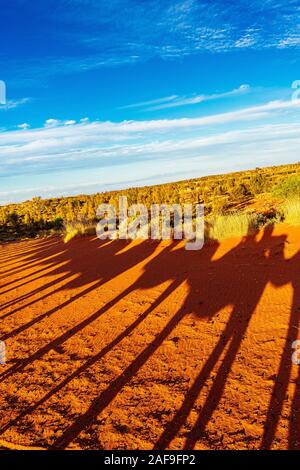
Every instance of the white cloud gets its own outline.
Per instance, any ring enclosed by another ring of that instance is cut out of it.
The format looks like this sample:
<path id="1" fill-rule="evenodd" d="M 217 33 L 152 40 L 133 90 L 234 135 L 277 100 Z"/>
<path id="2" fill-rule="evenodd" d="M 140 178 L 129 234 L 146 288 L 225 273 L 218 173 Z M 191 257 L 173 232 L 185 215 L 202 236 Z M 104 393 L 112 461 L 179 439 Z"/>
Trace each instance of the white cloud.
<path id="1" fill-rule="evenodd" d="M 72 126 L 76 124 L 76 121 L 74 120 L 64 120 L 64 121 L 56 119 L 50 118 L 45 121 L 45 127 L 49 127 L 68 126 Z M 79 122 L 88 122 L 83 119 Z"/>
<path id="2" fill-rule="evenodd" d="M 24 130 L 28 130 L 30 127 L 31 126 L 27 123 L 23 123 L 17 126 L 17 127 Z"/>
<path id="3" fill-rule="evenodd" d="M 166 132 L 178 130 L 189 130 L 211 126 L 232 124 L 236 122 L 251 122 L 259 119 L 277 117 L 300 110 L 300 100 L 292 101 L 288 101 L 279 100 L 269 102 L 265 104 L 241 109 L 233 111 L 195 118 L 163 119 L 140 121 L 124 121 L 120 122 L 102 121 L 89 122 L 85 121 L 71 126 L 60 125 L 67 121 L 62 121 L 55 119 L 48 119 L 44 128 L 32 129 L 25 132 L 12 131 L 8 132 L 2 132 L 0 135 L 0 146 L 12 145 L 52 140 L 54 139 L 58 142 L 68 142 L 68 138 L 72 143 L 92 141 L 96 139 L 97 143 L 104 143 L 108 141 L 122 141 L 127 138 L 130 139 L 136 134 L 141 138 L 141 133 L 150 134 L 157 133 L 161 135 Z"/>
<path id="4" fill-rule="evenodd" d="M 13 197 L 11 190 L 17 190 L 19 186 L 26 189 L 27 179 L 31 187 L 36 183 L 36 188 L 40 187 L 42 179 L 46 187 L 53 187 L 52 194 L 60 194 L 66 190 L 64 181 L 72 181 L 75 188 L 86 187 L 91 183 L 91 178 L 102 183 L 98 190 L 110 184 L 120 187 L 133 176 L 138 180 L 143 181 L 156 176 L 156 181 L 161 181 L 158 175 L 177 174 L 182 178 L 231 169 L 294 161 L 299 158 L 300 138 L 300 126 L 299 121 L 300 101 L 274 101 L 265 104 L 224 113 L 195 118 L 172 119 L 143 121 L 103 122 L 90 122 L 85 119 L 78 123 L 51 118 L 43 128 L 35 129 L 21 128 L 0 133 L 0 170 L 2 191 Z"/>
<path id="5" fill-rule="evenodd" d="M 50 118 L 45 121 L 45 127 L 54 127 L 60 124 L 60 121 L 56 119 Z"/>
<path id="6" fill-rule="evenodd" d="M 262 119 L 281 118 L 300 110 L 300 101 L 274 101 L 261 105 L 242 109 L 230 112 L 195 118 L 167 119 L 161 120 L 110 122 L 95 122 L 75 124 L 63 125 L 66 121 L 60 121 L 52 118 L 47 120 L 45 128 L 18 131 L 2 132 L 0 136 L 0 155 L 7 159 L 11 155 L 19 155 L 23 158 L 46 158 L 45 152 L 49 153 L 48 158 L 63 153 L 73 155 L 80 155 L 84 159 L 94 152 L 102 150 L 103 154 L 108 154 L 118 144 L 118 153 L 126 142 L 142 142 L 141 149 L 149 141 L 161 140 L 170 134 L 173 141 L 177 139 L 178 132 L 184 136 L 207 127 L 206 134 L 212 126 L 231 126 L 237 122 L 240 127 L 242 122 L 251 124 Z"/>

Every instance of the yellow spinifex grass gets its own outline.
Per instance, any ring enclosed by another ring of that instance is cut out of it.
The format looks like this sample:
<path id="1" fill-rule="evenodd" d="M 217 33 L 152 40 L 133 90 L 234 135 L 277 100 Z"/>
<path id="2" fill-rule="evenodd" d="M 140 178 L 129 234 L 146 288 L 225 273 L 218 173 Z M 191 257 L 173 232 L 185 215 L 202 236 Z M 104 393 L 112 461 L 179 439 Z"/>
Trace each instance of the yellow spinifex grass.
<path id="1" fill-rule="evenodd" d="M 282 208 L 284 219 L 285 222 L 290 225 L 299 225 L 300 223 L 300 197 L 295 197 L 293 198 L 285 200 L 287 201 L 283 204 Z"/>
<path id="2" fill-rule="evenodd" d="M 81 222 L 68 222 L 65 224 L 64 231 L 64 243 L 68 243 L 71 240 L 76 237 L 95 233 L 95 226 Z"/>
<path id="3" fill-rule="evenodd" d="M 254 231 L 255 227 L 255 216 L 251 214 L 243 213 L 232 213 L 234 214 L 221 215 L 223 214 L 217 215 L 209 222 L 208 237 L 210 239 L 219 240 L 223 240 L 227 238 L 234 237 L 242 237 L 247 235 Z"/>

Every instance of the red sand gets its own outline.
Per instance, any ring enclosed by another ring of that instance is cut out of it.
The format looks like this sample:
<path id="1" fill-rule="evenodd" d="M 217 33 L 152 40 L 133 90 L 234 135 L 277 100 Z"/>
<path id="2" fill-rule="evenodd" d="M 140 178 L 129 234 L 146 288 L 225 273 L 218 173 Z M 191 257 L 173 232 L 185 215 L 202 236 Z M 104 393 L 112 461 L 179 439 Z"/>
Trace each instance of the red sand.
<path id="1" fill-rule="evenodd" d="M 300 367 L 292 364 L 292 342 L 299 336 L 300 296 L 300 229 L 279 226 L 244 240 L 232 240 L 206 245 L 200 252 L 187 252 L 182 243 L 129 242 L 117 241 L 104 243 L 92 238 L 77 239 L 65 245 L 58 237 L 10 244 L 0 248 L 0 339 L 6 342 L 8 362 L 0 367 L 0 446 L 12 448 L 141 449 L 270 449 L 300 449 Z"/>

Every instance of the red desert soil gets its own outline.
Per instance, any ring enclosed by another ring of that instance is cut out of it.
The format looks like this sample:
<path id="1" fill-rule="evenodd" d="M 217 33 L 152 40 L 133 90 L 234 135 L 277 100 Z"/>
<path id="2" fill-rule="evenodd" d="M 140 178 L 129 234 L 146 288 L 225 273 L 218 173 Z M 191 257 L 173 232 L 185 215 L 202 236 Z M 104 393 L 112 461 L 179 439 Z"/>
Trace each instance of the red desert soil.
<path id="1" fill-rule="evenodd" d="M 0 447 L 18 448 L 129 449 L 288 449 L 300 449 L 300 367 L 292 363 L 292 343 L 299 335 L 300 289 L 300 228 L 277 226 L 241 240 L 233 239 L 220 243 L 210 243 L 198 252 L 186 251 L 182 242 L 124 241 L 102 242 L 95 238 L 76 239 L 65 245 L 58 237 L 7 244 L 0 248 L 0 339 L 6 343 L 8 364 L 0 366 Z"/>

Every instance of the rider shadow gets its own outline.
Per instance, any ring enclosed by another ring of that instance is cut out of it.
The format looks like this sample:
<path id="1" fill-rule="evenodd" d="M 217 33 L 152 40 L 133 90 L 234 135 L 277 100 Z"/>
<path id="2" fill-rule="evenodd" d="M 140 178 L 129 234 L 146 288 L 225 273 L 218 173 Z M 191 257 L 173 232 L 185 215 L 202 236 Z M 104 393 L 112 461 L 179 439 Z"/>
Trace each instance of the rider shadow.
<path id="1" fill-rule="evenodd" d="M 238 245 L 220 259 L 214 262 L 217 273 L 217 278 L 222 280 L 217 293 L 213 286 L 207 289 L 206 307 L 203 313 L 206 317 L 211 317 L 227 305 L 233 306 L 229 320 L 221 336 L 203 367 L 186 395 L 180 408 L 165 429 L 155 445 L 155 449 L 164 449 L 169 445 L 186 421 L 194 405 L 210 375 L 218 363 L 220 356 L 224 354 L 222 361 L 205 402 L 191 431 L 187 436 L 184 448 L 189 450 L 194 448 L 195 444 L 204 434 L 207 426 L 222 397 L 227 380 L 253 314 L 265 288 L 270 279 L 270 272 L 268 268 L 266 255 L 270 247 L 284 245 L 286 236 L 272 236 L 273 228 L 270 226 L 265 228 L 262 238 L 257 242 L 257 234 L 251 234 L 243 239 Z M 197 278 L 189 278 L 191 292 L 195 291 L 197 284 Z M 184 307 L 192 312 L 192 303 L 189 296 Z M 193 313 L 199 317 L 200 312 L 194 311 Z M 261 267 L 258 270 L 258 260 Z M 242 256 L 243 262 L 239 261 Z"/>

